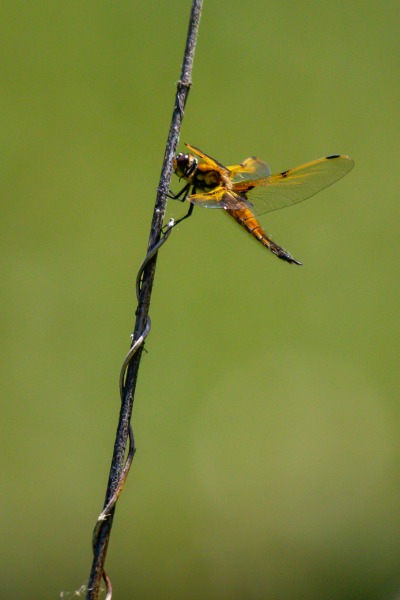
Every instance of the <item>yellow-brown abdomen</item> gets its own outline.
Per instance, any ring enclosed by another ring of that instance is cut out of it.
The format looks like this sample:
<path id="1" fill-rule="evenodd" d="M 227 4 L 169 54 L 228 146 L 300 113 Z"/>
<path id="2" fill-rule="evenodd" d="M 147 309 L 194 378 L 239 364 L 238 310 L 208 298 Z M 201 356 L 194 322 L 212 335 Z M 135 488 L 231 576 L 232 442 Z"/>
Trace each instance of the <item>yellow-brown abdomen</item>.
<path id="1" fill-rule="evenodd" d="M 246 208 L 247 209 L 233 210 L 227 209 L 226 212 L 231 216 L 256 239 L 279 258 L 288 262 L 300 265 L 303 264 L 296 260 L 286 251 L 271 240 L 254 215 L 251 210 Z"/>

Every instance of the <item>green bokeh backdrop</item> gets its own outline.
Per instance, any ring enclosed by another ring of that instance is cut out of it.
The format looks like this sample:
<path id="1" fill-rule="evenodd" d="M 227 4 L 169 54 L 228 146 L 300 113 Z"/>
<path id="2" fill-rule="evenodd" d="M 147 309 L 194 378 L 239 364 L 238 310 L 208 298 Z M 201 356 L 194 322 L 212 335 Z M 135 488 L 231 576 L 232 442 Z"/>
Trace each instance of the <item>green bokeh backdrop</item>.
<path id="1" fill-rule="evenodd" d="M 128 483 L 118 507 L 107 563 L 116 599 L 144 599 L 395 600 L 400 592 L 399 231 L 399 45 L 398 2 L 251 2 L 206 0 L 181 140 L 194 144 L 229 165 L 253 154 L 265 159 L 276 172 L 331 153 L 348 153 L 357 166 L 345 179 L 302 205 L 272 214 L 266 220 L 267 231 L 305 265 L 300 268 L 276 260 L 218 211 L 195 210 L 194 216 L 175 231 L 159 258 L 151 310 L 153 327 L 141 369 L 133 420 L 138 450 Z M 1 3 L 1 247 L 2 407 L 1 462 L 2 598 L 46 600 L 86 583 L 91 562 L 91 532 L 102 505 L 118 415 L 118 371 L 130 342 L 135 310 L 134 279 L 145 250 L 187 30 L 190 1 L 106 2 L 41 1 Z M 181 216 L 186 207 L 170 202 L 167 216 Z"/>

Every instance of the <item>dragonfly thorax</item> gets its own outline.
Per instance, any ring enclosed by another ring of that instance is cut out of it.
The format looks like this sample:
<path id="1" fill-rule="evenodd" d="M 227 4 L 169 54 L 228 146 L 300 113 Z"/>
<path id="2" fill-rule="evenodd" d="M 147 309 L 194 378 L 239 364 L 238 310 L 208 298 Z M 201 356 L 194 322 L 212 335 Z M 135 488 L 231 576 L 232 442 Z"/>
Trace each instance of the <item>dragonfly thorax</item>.
<path id="1" fill-rule="evenodd" d="M 179 177 L 187 180 L 194 190 L 201 190 L 205 192 L 209 192 L 222 185 L 228 189 L 232 188 L 228 170 L 225 172 L 215 169 L 205 162 L 199 162 L 197 158 L 190 154 L 178 153 L 174 159 L 173 166 L 175 174 Z"/>

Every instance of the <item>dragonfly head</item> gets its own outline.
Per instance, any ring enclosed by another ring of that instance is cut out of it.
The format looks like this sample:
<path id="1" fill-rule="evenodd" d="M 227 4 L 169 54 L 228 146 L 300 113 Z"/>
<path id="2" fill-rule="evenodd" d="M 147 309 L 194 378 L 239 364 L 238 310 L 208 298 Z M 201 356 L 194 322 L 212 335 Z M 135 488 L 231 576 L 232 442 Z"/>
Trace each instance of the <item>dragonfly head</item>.
<path id="1" fill-rule="evenodd" d="M 192 154 L 188 154 L 178 153 L 174 159 L 173 164 L 174 172 L 179 178 L 190 179 L 195 172 L 198 165 L 198 161 Z"/>

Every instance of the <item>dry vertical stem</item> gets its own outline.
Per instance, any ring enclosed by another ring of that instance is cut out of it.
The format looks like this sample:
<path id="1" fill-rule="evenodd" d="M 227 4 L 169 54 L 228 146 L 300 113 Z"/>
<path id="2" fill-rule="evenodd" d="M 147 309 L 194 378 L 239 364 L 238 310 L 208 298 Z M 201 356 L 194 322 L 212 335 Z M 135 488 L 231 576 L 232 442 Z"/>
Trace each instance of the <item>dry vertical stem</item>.
<path id="1" fill-rule="evenodd" d="M 193 0 L 188 33 L 181 74 L 177 87 L 175 103 L 164 158 L 151 226 L 148 247 L 148 253 L 160 241 L 167 202 L 167 194 L 169 190 L 172 171 L 172 164 L 178 142 L 183 115 L 191 83 L 192 68 L 202 6 L 202 0 Z M 130 433 L 130 423 L 139 368 L 143 347 L 142 343 L 133 356 L 126 373 L 124 389 L 105 500 L 104 507 L 109 506 L 109 502 L 115 497 L 121 485 L 121 478 L 124 472 L 125 458 L 128 437 Z M 111 600 L 112 592 L 111 583 L 104 570 L 106 555 L 112 527 L 115 508 L 115 503 L 107 517 L 96 525 L 93 546 L 94 556 L 88 586 L 86 600 L 99 600 L 101 579 L 104 578 L 107 590 L 107 600 Z M 141 336 L 146 327 L 155 272 L 157 253 L 146 264 L 142 277 L 139 300 L 136 315 L 136 321 L 132 341 L 132 347 Z"/>

